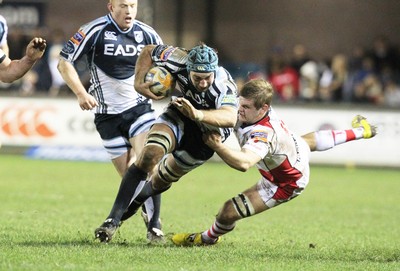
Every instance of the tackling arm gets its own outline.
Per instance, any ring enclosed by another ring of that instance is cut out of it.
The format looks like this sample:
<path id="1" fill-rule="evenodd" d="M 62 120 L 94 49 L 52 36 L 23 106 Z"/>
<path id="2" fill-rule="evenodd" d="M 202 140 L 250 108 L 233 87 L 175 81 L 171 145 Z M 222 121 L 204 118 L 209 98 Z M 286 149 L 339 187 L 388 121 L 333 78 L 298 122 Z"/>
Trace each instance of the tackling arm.
<path id="1" fill-rule="evenodd" d="M 237 109 L 231 106 L 223 106 L 218 109 L 210 110 L 199 110 L 193 107 L 191 103 L 186 99 L 182 97 L 178 97 L 171 103 L 181 112 L 186 116 L 193 120 L 197 121 L 217 127 L 222 128 L 230 128 L 235 126 L 237 119 Z"/>
<path id="2" fill-rule="evenodd" d="M 221 136 L 217 133 L 210 133 L 203 136 L 204 142 L 211 148 L 220 156 L 223 161 L 231 167 L 240 171 L 244 172 L 253 166 L 262 159 L 259 155 L 247 149 L 243 148 L 240 150 L 231 149 L 222 143 Z"/>

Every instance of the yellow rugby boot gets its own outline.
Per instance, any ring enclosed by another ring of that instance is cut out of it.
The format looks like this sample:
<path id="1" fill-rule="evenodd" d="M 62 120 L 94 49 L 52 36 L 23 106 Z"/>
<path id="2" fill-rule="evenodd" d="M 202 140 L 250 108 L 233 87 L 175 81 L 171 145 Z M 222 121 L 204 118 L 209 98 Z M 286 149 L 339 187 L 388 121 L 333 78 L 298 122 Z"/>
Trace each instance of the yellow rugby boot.
<path id="1" fill-rule="evenodd" d="M 179 234 L 174 234 L 171 239 L 174 244 L 180 246 L 202 246 L 213 245 L 219 243 L 222 237 L 218 237 L 217 240 L 211 243 L 207 243 L 202 240 L 202 238 L 201 233 L 177 233 Z"/>
<path id="2" fill-rule="evenodd" d="M 364 138 L 366 139 L 374 137 L 377 133 L 377 127 L 369 123 L 366 118 L 360 115 L 358 115 L 354 117 L 352 121 L 352 127 L 355 128 L 363 127 L 364 128 L 363 137 Z"/>

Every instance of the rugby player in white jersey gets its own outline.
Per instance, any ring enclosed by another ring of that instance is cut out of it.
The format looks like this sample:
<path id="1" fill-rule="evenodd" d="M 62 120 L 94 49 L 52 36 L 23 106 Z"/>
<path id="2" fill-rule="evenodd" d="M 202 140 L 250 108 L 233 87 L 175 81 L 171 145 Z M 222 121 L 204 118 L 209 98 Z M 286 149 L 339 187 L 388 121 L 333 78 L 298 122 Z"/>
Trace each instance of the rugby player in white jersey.
<path id="1" fill-rule="evenodd" d="M 220 135 L 216 133 L 209 133 L 204 136 L 205 143 L 217 153 L 229 166 L 240 171 L 247 171 L 251 166 L 256 166 L 261 175 L 261 179 L 255 184 L 243 192 L 225 202 L 218 214 L 214 222 L 209 229 L 201 233 L 179 233 L 172 236 L 173 243 L 183 246 L 204 245 L 210 245 L 218 243 L 223 235 L 233 231 L 238 220 L 255 215 L 289 201 L 301 194 L 309 182 L 309 157 L 310 151 L 323 151 L 331 148 L 339 144 L 358 139 L 374 137 L 376 133 L 376 128 L 368 123 L 364 117 L 356 116 L 353 121 L 353 129 L 334 131 L 330 130 L 313 132 L 301 137 L 293 133 L 278 116 L 271 106 L 273 94 L 273 89 L 270 83 L 262 79 L 258 79 L 247 82 L 240 91 L 239 100 L 238 122 L 235 128 L 235 132 L 241 148 L 240 150 L 232 149 L 222 143 Z"/>
<path id="2" fill-rule="evenodd" d="M 27 73 L 31 69 L 38 59 L 40 59 L 43 55 L 47 45 L 45 39 L 38 37 L 34 37 L 30 42 L 27 47 L 25 56 L 20 59 L 16 60 L 11 60 L 4 51 L 0 49 L 0 82 L 11 83 L 16 80 L 19 79 Z"/>
<path id="3" fill-rule="evenodd" d="M 91 110 L 95 115 L 94 121 L 104 147 L 107 151 L 118 173 L 122 177 L 141 151 L 148 131 L 156 119 L 151 100 L 135 91 L 134 86 L 134 76 L 136 60 L 144 47 L 150 44 L 162 44 L 162 40 L 154 29 L 140 21 L 136 20 L 138 0 L 109 0 L 107 5 L 109 13 L 82 26 L 65 45 L 60 54 L 58 69 L 67 84 L 77 97 L 79 105 L 82 110 Z M 160 196 L 156 196 L 146 202 L 147 212 L 149 220 L 148 228 L 158 228 L 158 235 L 148 231 L 147 238 L 151 241 L 158 241 L 162 238 L 161 225 L 159 219 Z M 89 90 L 86 89 L 74 67 L 74 63 L 83 56 L 86 56 L 91 77 Z"/>
<path id="4" fill-rule="evenodd" d="M 209 131 L 217 131 L 224 141 L 230 134 L 237 120 L 237 89 L 228 71 L 218 65 L 218 57 L 216 52 L 205 44 L 201 44 L 188 51 L 184 49 L 166 45 L 152 46 L 146 46 L 139 57 L 136 68 L 135 88 L 145 96 L 155 99 L 160 99 L 149 91 L 149 83 L 143 83 L 145 75 L 152 65 L 163 66 L 175 77 L 177 83 L 176 87 L 182 96 L 175 99 L 158 118 L 150 131 L 144 148 L 137 160 L 128 170 L 122 181 L 115 202 L 109 215 L 102 225 L 95 232 L 95 237 L 104 242 L 110 241 L 121 221 L 134 214 L 144 201 L 150 196 L 164 192 L 168 189 L 184 175 L 204 163 L 213 156 L 214 151 L 202 142 L 202 135 Z M 157 170 L 152 174 L 147 183 L 148 175 L 157 164 Z"/>

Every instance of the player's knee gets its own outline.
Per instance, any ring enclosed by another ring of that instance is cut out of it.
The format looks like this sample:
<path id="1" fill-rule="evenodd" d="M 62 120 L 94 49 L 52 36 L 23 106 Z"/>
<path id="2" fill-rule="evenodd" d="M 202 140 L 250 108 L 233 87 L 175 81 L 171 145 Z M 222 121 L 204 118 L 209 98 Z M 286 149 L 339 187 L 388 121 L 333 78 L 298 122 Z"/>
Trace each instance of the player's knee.
<path id="1" fill-rule="evenodd" d="M 164 154 L 171 152 L 173 148 L 174 143 L 174 139 L 168 132 L 162 131 L 154 131 L 149 133 L 146 141 L 145 144 L 146 147 L 156 147 L 161 148 L 164 152 Z"/>
<path id="2" fill-rule="evenodd" d="M 153 169 L 162 158 L 164 155 L 164 150 L 156 146 L 146 146 L 141 154 L 141 155 L 136 163 L 138 167 L 147 172 L 151 172 Z"/>

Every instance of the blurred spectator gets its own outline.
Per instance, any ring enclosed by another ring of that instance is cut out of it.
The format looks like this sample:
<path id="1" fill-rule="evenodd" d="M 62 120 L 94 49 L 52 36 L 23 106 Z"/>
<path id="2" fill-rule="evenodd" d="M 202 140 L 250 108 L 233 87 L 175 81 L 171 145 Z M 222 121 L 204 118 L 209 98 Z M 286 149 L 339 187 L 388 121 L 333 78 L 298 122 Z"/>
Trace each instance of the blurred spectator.
<path id="1" fill-rule="evenodd" d="M 370 75 L 366 77 L 363 83 L 365 83 L 363 85 L 365 89 L 365 95 L 367 99 L 368 102 L 372 104 L 379 105 L 383 104 L 384 102 L 383 88 L 381 82 L 376 74 L 370 74 Z"/>
<path id="2" fill-rule="evenodd" d="M 388 80 L 386 85 L 384 89 L 384 105 L 393 108 L 400 108 L 400 86 L 393 80 Z"/>
<path id="3" fill-rule="evenodd" d="M 375 67 L 379 74 L 381 72 L 387 67 L 393 70 L 399 70 L 400 66 L 400 62 L 398 50 L 395 46 L 393 46 L 385 36 L 377 36 L 373 42 L 372 49 L 369 53 L 369 56 L 373 59 Z"/>
<path id="4" fill-rule="evenodd" d="M 308 61 L 301 66 L 299 76 L 300 74 L 299 95 L 300 99 L 304 101 L 316 101 L 318 97 L 318 84 L 320 76 L 319 72 L 318 65 L 316 62 L 312 61 Z"/>
<path id="5" fill-rule="evenodd" d="M 64 31 L 61 29 L 53 29 L 49 40 L 48 55 L 47 62 L 51 76 L 51 85 L 49 91 L 49 95 L 54 97 L 59 95 L 61 88 L 67 88 L 65 82 L 57 68 L 59 57 L 60 52 L 64 46 L 64 41 L 66 40 Z"/>
<path id="6" fill-rule="evenodd" d="M 353 101 L 357 103 L 367 103 L 379 105 L 384 103 L 383 89 L 380 81 L 376 74 L 372 73 L 364 77 L 362 81 L 358 82 L 354 87 L 354 97 Z"/>
<path id="7" fill-rule="evenodd" d="M 330 67 L 323 72 L 321 76 L 319 88 L 319 100 L 326 102 L 338 102 L 342 101 L 343 93 L 350 91 L 349 88 L 348 79 L 349 73 L 347 61 L 347 57 L 343 54 L 336 54 L 332 59 Z"/>
<path id="8" fill-rule="evenodd" d="M 283 49 L 279 47 L 275 47 L 270 57 L 267 62 L 267 77 L 270 82 L 273 86 L 276 92 L 277 96 L 277 100 L 285 102 L 291 101 L 295 101 L 298 97 L 299 93 L 299 75 L 297 71 L 289 65 L 284 54 Z"/>
<path id="9" fill-rule="evenodd" d="M 306 47 L 302 44 L 296 44 L 293 48 L 290 62 L 290 66 L 296 70 L 298 74 L 299 72 L 300 74 L 300 70 L 303 65 L 308 62 L 312 60 L 311 59 L 308 54 Z"/>
<path id="10" fill-rule="evenodd" d="M 12 48 L 10 50 L 9 55 L 11 59 L 18 59 L 22 58 L 25 52 L 26 44 L 28 44 L 30 39 L 31 35 L 26 35 L 24 34 L 22 29 L 18 27 L 13 27 L 12 32 L 11 30 L 8 34 L 8 44 L 12 44 Z"/>
<path id="11" fill-rule="evenodd" d="M 374 82 L 377 75 L 375 68 L 373 58 L 366 56 L 362 60 L 362 64 L 360 69 L 354 71 L 352 78 L 352 84 L 353 94 L 352 101 L 358 103 L 368 103 L 369 101 L 367 94 L 367 86 Z M 365 83 L 369 81 L 369 84 Z"/>
<path id="12" fill-rule="evenodd" d="M 352 48 L 351 54 L 348 59 L 348 66 L 349 70 L 351 73 L 362 68 L 362 62 L 364 58 L 366 55 L 365 49 L 361 46 L 356 46 Z"/>

